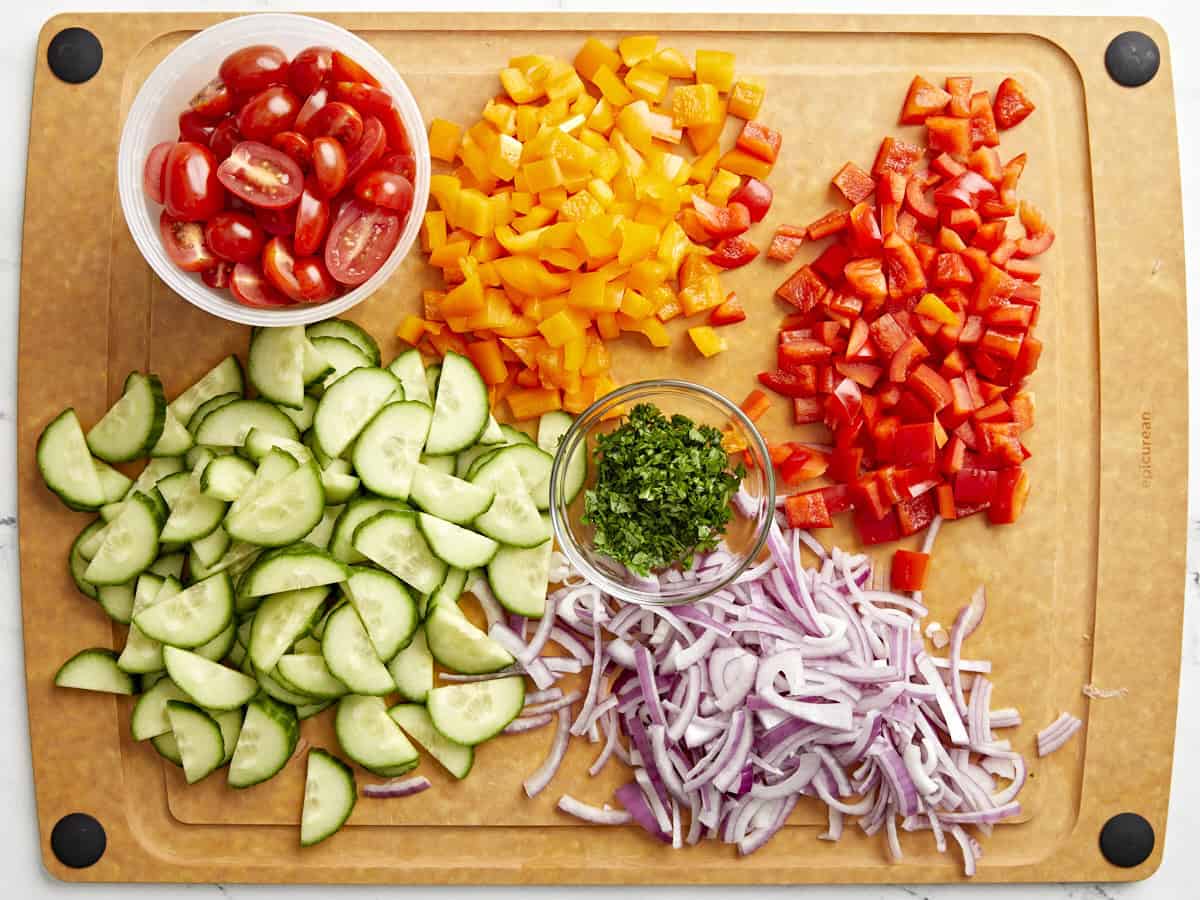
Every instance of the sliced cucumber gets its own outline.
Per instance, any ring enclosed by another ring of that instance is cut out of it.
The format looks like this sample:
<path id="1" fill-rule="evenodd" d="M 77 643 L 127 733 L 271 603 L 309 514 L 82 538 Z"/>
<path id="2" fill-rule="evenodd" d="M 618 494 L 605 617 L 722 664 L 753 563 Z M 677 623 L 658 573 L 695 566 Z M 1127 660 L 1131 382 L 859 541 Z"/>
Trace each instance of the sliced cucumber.
<path id="1" fill-rule="evenodd" d="M 395 377 L 385 370 L 376 368 L 363 368 L 354 370 L 341 378 L 326 390 L 319 403 L 314 419 L 313 429 L 320 444 L 326 453 L 333 457 L 341 456 L 350 444 L 391 398 L 400 386 Z"/>
<path id="2" fill-rule="evenodd" d="M 215 531 L 221 524 L 226 512 L 227 505 L 225 501 L 201 493 L 201 476 L 180 473 L 169 478 L 183 481 L 183 489 L 169 502 L 170 514 L 161 531 L 160 540 L 166 543 L 180 543 L 198 540 Z"/>
<path id="3" fill-rule="evenodd" d="M 344 463 L 344 460 L 334 460 L 330 467 L 322 471 L 321 477 L 327 503 L 337 505 L 344 504 L 356 494 L 360 487 L 360 479 L 352 474 L 336 471 L 332 466 L 337 463 Z"/>
<path id="4" fill-rule="evenodd" d="M 347 695 L 339 701 L 335 721 L 335 731 L 342 750 L 351 760 L 369 771 L 380 774 L 381 770 L 410 769 L 415 767 L 419 761 L 418 753 L 396 723 L 388 714 L 387 706 L 381 697 L 371 696 Z"/>
<path id="5" fill-rule="evenodd" d="M 145 740 L 170 732 L 170 724 L 166 716 L 166 703 L 171 700 L 187 701 L 189 697 L 168 677 L 164 677 L 149 688 L 136 700 L 131 715 L 131 733 L 134 740 Z"/>
<path id="6" fill-rule="evenodd" d="M 277 673 L 280 679 L 285 680 L 299 691 L 314 697 L 333 699 L 344 696 L 349 692 L 349 688 L 331 673 L 322 655 L 295 653 L 282 656 L 277 665 Z"/>
<path id="7" fill-rule="evenodd" d="M 306 394 L 302 401 L 301 409 L 294 409 L 284 406 L 279 407 L 281 411 L 291 419 L 301 433 L 306 432 L 312 427 L 317 406 L 317 400 Z M 322 369 L 321 378 L 327 373 L 328 369 Z"/>
<path id="8" fill-rule="evenodd" d="M 430 596 L 426 609 L 422 611 L 426 618 L 436 606 L 444 604 L 448 606 L 452 612 L 459 612 L 458 602 L 464 592 L 468 576 L 467 570 L 450 567 L 442 583 Z"/>
<path id="9" fill-rule="evenodd" d="M 231 578 L 236 578 L 257 559 L 262 552 L 261 548 L 255 545 L 239 542 L 232 544 L 218 562 L 210 567 L 206 567 L 194 556 L 188 558 L 189 574 L 192 581 L 199 581 L 223 571 L 229 572 Z"/>
<path id="10" fill-rule="evenodd" d="M 505 468 L 510 476 L 506 484 L 495 480 L 489 485 L 498 493 L 488 510 L 474 521 L 473 527 L 484 534 L 501 543 L 519 547 L 532 547 L 540 545 L 551 538 L 551 530 L 540 514 L 530 496 L 523 487 L 515 466 L 506 463 Z M 490 464 L 486 467 L 489 472 L 496 471 Z"/>
<path id="11" fill-rule="evenodd" d="M 227 657 L 236 642 L 236 623 L 232 620 L 227 627 L 213 639 L 194 650 L 195 654 L 213 662 L 219 662 Z"/>
<path id="12" fill-rule="evenodd" d="M 225 393 L 212 398 L 206 401 L 197 408 L 188 424 L 189 433 L 193 436 L 195 442 L 195 434 L 208 415 L 234 402 L 242 399 L 242 393 Z"/>
<path id="13" fill-rule="evenodd" d="M 255 614 L 247 650 L 254 665 L 266 671 L 274 669 L 280 658 L 296 640 L 306 634 L 319 614 L 328 591 L 326 587 L 320 586 L 271 594 L 262 601 Z"/>
<path id="14" fill-rule="evenodd" d="M 184 468 L 188 471 L 203 474 L 209 464 L 220 455 L 230 455 L 222 447 L 219 455 L 213 448 L 198 446 L 194 446 L 184 454 Z"/>
<path id="15" fill-rule="evenodd" d="M 220 726 L 207 712 L 190 703 L 173 700 L 166 703 L 166 713 L 188 784 L 197 783 L 220 766 L 225 755 L 224 739 Z"/>
<path id="16" fill-rule="evenodd" d="M 250 430 L 257 429 L 296 441 L 300 435 L 294 423 L 275 406 L 262 400 L 236 400 L 208 414 L 194 432 L 196 443 L 208 446 L 241 446 Z"/>
<path id="17" fill-rule="evenodd" d="M 458 478 L 469 480 L 471 469 L 476 460 L 494 452 L 498 448 L 481 444 L 477 444 L 456 454 L 454 473 Z"/>
<path id="18" fill-rule="evenodd" d="M 357 789 L 353 773 L 345 763 L 320 748 L 309 750 L 301 824 L 300 844 L 304 847 L 312 846 L 328 838 L 339 830 L 352 813 L 357 799 Z"/>
<path id="19" fill-rule="evenodd" d="M 258 693 L 258 681 L 237 671 L 207 659 L 197 654 L 168 645 L 162 650 L 166 671 L 179 688 L 185 692 L 192 701 L 206 708 L 221 711 L 240 708 Z"/>
<path id="20" fill-rule="evenodd" d="M 351 371 L 358 368 L 367 368 L 375 366 L 370 357 L 350 341 L 334 337 L 319 337 L 311 340 L 312 346 L 331 370 L 321 381 L 312 384 L 312 389 L 319 392 L 327 389 Z"/>
<path id="21" fill-rule="evenodd" d="M 36 453 L 38 468 L 48 488 L 73 510 L 98 510 L 107 500 L 95 465 L 74 410 L 67 409 L 46 426 L 39 438 Z"/>
<path id="22" fill-rule="evenodd" d="M 244 574 L 238 585 L 238 593 L 252 597 L 318 587 L 344 581 L 350 575 L 347 567 L 333 558 L 330 554 L 310 544 L 298 543 L 263 554 Z M 290 639 L 284 647 L 290 645 Z"/>
<path id="23" fill-rule="evenodd" d="M 433 405 L 425 375 L 424 365 L 419 351 L 414 348 L 400 354 L 388 365 L 388 370 L 401 382 L 406 401 L 421 403 L 429 407 Z"/>
<path id="24" fill-rule="evenodd" d="M 234 710 L 213 713 L 211 714 L 221 730 L 224 752 L 220 765 L 227 765 L 232 758 L 241 731 L 244 715 L 244 710 L 239 708 Z"/>
<path id="25" fill-rule="evenodd" d="M 239 397 L 244 395 L 244 380 L 241 364 L 236 356 L 231 355 L 227 357 L 169 404 L 169 408 L 179 422 L 189 424 L 192 417 L 202 404 L 220 395 L 232 393 Z"/>
<path id="26" fill-rule="evenodd" d="M 144 674 L 164 669 L 162 646 L 159 642 L 148 637 L 135 625 L 131 623 L 124 647 L 117 661 L 118 666 L 124 671 L 133 674 Z M 138 578 L 133 601 L 131 616 L 137 614 L 153 605 L 161 595 L 165 600 L 176 582 L 168 582 L 155 576 L 145 573 Z M 163 592 L 163 585 L 169 585 L 167 593 Z"/>
<path id="27" fill-rule="evenodd" d="M 317 715 L 332 705 L 334 701 L 329 700 L 322 701 L 303 705 L 296 707 L 296 713 L 299 720 L 304 720 Z"/>
<path id="28" fill-rule="evenodd" d="M 251 383 L 262 397 L 280 405 L 296 409 L 303 408 L 304 384 L 304 361 L 307 342 L 304 326 L 291 326 L 258 328 L 252 334 L 247 360 L 247 374 Z"/>
<path id="29" fill-rule="evenodd" d="M 267 489 L 240 510 L 231 510 L 224 523 L 227 531 L 233 539 L 263 546 L 279 547 L 297 541 L 310 531 L 321 520 L 325 506 L 325 496 L 320 474 L 314 462 L 309 462 Z"/>
<path id="30" fill-rule="evenodd" d="M 560 444 L 573 423 L 575 419 L 567 413 L 560 411 L 552 411 L 542 415 L 538 427 L 538 447 L 552 456 L 556 455 Z M 563 485 L 563 502 L 568 505 L 575 500 L 584 485 L 587 474 L 587 456 L 585 448 L 581 445 L 575 450 L 564 474 Z M 545 482 L 534 489 L 532 493 L 536 502 L 544 495 L 548 509 L 550 486 L 548 473 Z"/>
<path id="31" fill-rule="evenodd" d="M 164 578 L 171 577 L 179 580 L 182 576 L 184 561 L 184 554 L 180 552 L 174 552 L 161 555 L 146 571 Z"/>
<path id="32" fill-rule="evenodd" d="M 299 728 L 295 710 L 269 697 L 260 695 L 249 703 L 229 768 L 228 783 L 234 788 L 246 788 L 270 779 L 286 765 L 295 750 L 299 735 Z"/>
<path id="33" fill-rule="evenodd" d="M 436 397 L 438 382 L 439 384 L 442 367 L 441 363 L 435 363 L 426 367 L 425 372 L 428 393 L 431 398 Z"/>
<path id="34" fill-rule="evenodd" d="M 283 437 L 279 435 L 257 429 L 252 429 L 247 435 L 239 453 L 257 463 L 262 461 L 271 450 L 277 448 L 289 454 L 300 464 L 306 463 L 312 459 L 313 455 L 303 443 Z"/>
<path id="35" fill-rule="evenodd" d="M 395 691 L 395 685 L 387 669 L 379 658 L 362 623 L 353 607 L 348 604 L 340 607 L 331 614 L 326 624 L 322 641 L 323 655 L 331 673 L 346 685 L 353 692 L 366 695 L 382 695 Z"/>
<path id="36" fill-rule="evenodd" d="M 98 460 L 93 460 L 105 499 L 106 504 L 121 501 L 127 494 L 134 481 L 122 473 L 103 462 Z"/>
<path id="37" fill-rule="evenodd" d="M 288 476 L 299 468 L 299 463 L 289 454 L 282 450 L 273 449 L 260 462 L 253 478 L 242 490 L 229 508 L 228 515 L 237 515 Z"/>
<path id="38" fill-rule="evenodd" d="M 163 433 L 166 410 L 166 403 L 161 383 L 157 376 L 132 373 L 127 380 L 123 395 L 88 433 L 87 440 L 88 447 L 97 458 L 110 462 L 122 462 L 149 455 Z"/>
<path id="39" fill-rule="evenodd" d="M 89 648 L 77 653 L 61 666 L 55 675 L 54 682 L 56 686 L 60 687 L 124 695 L 132 695 L 134 691 L 133 679 L 118 667 L 116 654 L 106 648 Z"/>
<path id="40" fill-rule="evenodd" d="M 463 477 L 470 482 L 479 470 L 497 455 L 502 447 L 490 448 L 484 453 L 473 460 Z"/>
<path id="41" fill-rule="evenodd" d="M 194 439 L 185 426 L 168 407 L 165 414 L 163 429 L 158 441 L 150 451 L 150 457 L 165 457 L 182 456 L 194 447 Z"/>
<path id="42" fill-rule="evenodd" d="M 451 566 L 464 569 L 478 568 L 487 564 L 500 548 L 496 541 L 452 523 L 423 512 L 418 514 L 418 526 L 432 553 Z"/>
<path id="43" fill-rule="evenodd" d="M 438 471 L 419 463 L 413 474 L 409 498 L 413 504 L 431 514 L 449 522 L 467 524 L 485 512 L 493 501 L 495 494 L 492 488 L 474 484 L 446 473 Z"/>
<path id="44" fill-rule="evenodd" d="M 202 538 L 192 541 L 190 551 L 204 566 L 213 566 L 223 557 L 230 547 L 232 540 L 224 529 L 219 526 L 209 534 Z"/>
<path id="45" fill-rule="evenodd" d="M 343 506 L 327 506 L 320 522 L 301 540 L 325 551 L 329 547 L 335 523 L 343 509 Z M 327 493 L 327 502 L 329 497 Z"/>
<path id="46" fill-rule="evenodd" d="M 185 470 L 185 462 L 177 457 L 151 459 L 127 492 L 126 497 L 138 492 L 146 494 L 150 494 L 159 481 L 169 475 Z"/>
<path id="47" fill-rule="evenodd" d="M 362 430 L 352 452 L 354 468 L 365 487 L 378 495 L 400 500 L 407 499 L 414 470 L 418 463 L 432 417 L 428 406 L 413 402 L 388 403 Z"/>
<path id="48" fill-rule="evenodd" d="M 226 572 L 221 572 L 196 583 L 179 593 L 153 605 L 136 616 L 134 622 L 147 636 L 166 644 L 186 649 L 198 647 L 218 636 L 229 625 L 233 615 L 233 591 L 230 579 Z"/>
<path id="49" fill-rule="evenodd" d="M 344 591 L 359 617 L 379 658 L 384 661 L 390 660 L 411 640 L 419 622 L 416 603 L 409 591 L 396 576 L 379 569 L 355 567 L 344 585 Z"/>
<path id="50" fill-rule="evenodd" d="M 82 548 L 89 545 L 98 533 L 104 529 L 105 523 L 100 520 L 95 520 L 85 527 L 76 538 L 72 545 L 68 559 L 68 568 L 74 582 L 81 593 L 93 599 L 97 598 L 97 587 L 86 580 L 84 574 L 88 565 L 89 559 L 83 555 Z M 96 543 L 97 549 L 100 544 Z"/>
<path id="51" fill-rule="evenodd" d="M 327 455 L 316 439 L 315 432 L 311 430 L 311 424 L 310 429 L 303 435 L 302 442 L 311 451 L 319 466 L 323 469 L 327 467 L 333 462 L 333 458 Z"/>
<path id="52" fill-rule="evenodd" d="M 135 593 L 135 582 L 131 581 L 124 584 L 99 586 L 97 601 L 106 614 L 112 619 L 123 624 L 129 624 L 131 620 Z"/>
<path id="53" fill-rule="evenodd" d="M 437 390 L 433 414 L 425 449 L 427 453 L 434 455 L 455 453 L 475 443 L 486 428 L 490 414 L 487 388 L 481 376 L 467 357 L 451 352 L 443 360 Z"/>
<path id="54" fill-rule="evenodd" d="M 159 533 L 162 523 L 157 505 L 147 496 L 139 493 L 131 496 L 118 516 L 105 529 L 104 538 L 84 573 L 84 579 L 97 586 L 121 584 L 131 581 L 153 563 L 159 552 Z"/>
<path id="55" fill-rule="evenodd" d="M 388 511 L 404 511 L 410 508 L 403 502 L 370 497 L 358 497 L 347 502 L 335 523 L 329 545 L 330 552 L 337 559 L 348 564 L 362 563 L 366 558 L 353 547 L 353 539 L 358 526 L 379 512 Z"/>
<path id="56" fill-rule="evenodd" d="M 310 634 L 297 640 L 293 645 L 291 649 L 291 654 L 312 655 L 320 656 L 322 652 L 320 640 Z"/>
<path id="57" fill-rule="evenodd" d="M 440 603 L 431 610 L 425 624 L 425 631 L 430 652 L 435 660 L 447 669 L 464 674 L 484 674 L 498 671 L 512 665 L 515 661 L 512 655 L 469 621 L 453 605 Z"/>
<path id="58" fill-rule="evenodd" d="M 524 704 L 525 692 L 524 678 L 520 675 L 494 680 L 451 685 L 435 688 L 428 694 L 427 707 L 433 726 L 442 734 L 455 742 L 472 746 L 477 745 L 497 735 L 514 719 L 519 715 Z"/>
<path id="59" fill-rule="evenodd" d="M 501 484 L 508 484 L 511 476 L 510 467 L 515 467 L 525 490 L 533 496 L 535 491 L 547 484 L 553 463 L 553 456 L 531 444 L 519 443 L 502 448 L 484 464 L 480 465 L 471 476 L 471 482 L 499 490 Z M 544 498 L 533 497 L 541 510 L 548 507 L 548 491 Z"/>
<path id="60" fill-rule="evenodd" d="M 182 769 L 182 760 L 177 743 L 173 734 L 169 731 L 149 739 L 150 743 L 158 754 L 165 760 Z"/>
<path id="61" fill-rule="evenodd" d="M 395 655 L 388 664 L 388 669 L 394 680 L 399 693 L 407 702 L 424 703 L 428 693 L 432 689 L 434 672 L 432 655 L 429 651 L 423 628 L 417 630 L 408 646 Z"/>
<path id="62" fill-rule="evenodd" d="M 502 546 L 487 566 L 487 580 L 496 598 L 509 612 L 529 618 L 540 618 L 545 612 L 553 540 L 547 541 L 538 546 L 526 549 Z"/>
<path id="63" fill-rule="evenodd" d="M 461 779 L 468 775 L 473 765 L 474 757 L 473 747 L 455 742 L 437 731 L 425 707 L 414 704 L 406 704 L 392 707 L 388 713 L 406 733 L 410 737 L 419 744 L 440 764 L 456 778 Z"/>
<path id="64" fill-rule="evenodd" d="M 445 574 L 445 563 L 433 555 L 417 525 L 415 512 L 384 511 L 377 514 L 359 525 L 354 535 L 354 547 L 365 556 L 420 592 L 429 593 L 440 584 Z"/>
<path id="65" fill-rule="evenodd" d="M 435 456 L 423 454 L 419 461 L 421 465 L 433 471 L 443 474 L 453 476 L 455 472 L 456 455 L 452 455 Z"/>
<path id="66" fill-rule="evenodd" d="M 495 419 L 494 415 L 489 414 L 488 422 L 483 432 L 478 439 L 478 443 L 485 445 L 500 445 L 508 442 L 499 422 Z"/>
<path id="67" fill-rule="evenodd" d="M 325 338 L 334 338 L 347 341 L 357 347 L 370 360 L 369 365 L 379 367 L 381 358 L 379 346 L 373 337 L 357 324 L 343 319 L 327 319 L 307 326 L 307 334 L 310 340 Z"/>
<path id="68" fill-rule="evenodd" d="M 320 699 L 300 692 L 291 687 L 285 685 L 271 674 L 258 669 L 254 669 L 248 657 L 245 664 L 253 673 L 264 693 L 278 701 L 296 707 L 317 702 Z"/>

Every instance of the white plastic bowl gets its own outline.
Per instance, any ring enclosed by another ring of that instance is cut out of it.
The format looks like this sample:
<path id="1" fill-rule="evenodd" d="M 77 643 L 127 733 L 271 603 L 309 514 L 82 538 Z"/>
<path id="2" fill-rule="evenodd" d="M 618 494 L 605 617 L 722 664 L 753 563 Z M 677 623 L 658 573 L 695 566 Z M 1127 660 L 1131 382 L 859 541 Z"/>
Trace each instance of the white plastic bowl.
<path id="1" fill-rule="evenodd" d="M 123 213 L 137 247 L 160 279 L 189 302 L 220 318 L 256 326 L 282 326 L 307 324 L 340 314 L 366 299 L 390 277 L 414 244 L 425 210 L 432 167 L 421 113 L 404 80 L 376 49 L 350 32 L 320 19 L 290 14 L 259 14 L 235 18 L 201 31 L 172 51 L 152 72 L 137 94 L 123 129 L 118 157 L 118 186 Z M 209 288 L 198 275 L 182 271 L 173 264 L 162 245 L 159 229 L 161 207 L 146 196 L 142 186 L 144 163 L 151 148 L 159 142 L 178 139 L 178 117 L 194 94 L 216 75 L 220 63 L 233 51 L 252 44 L 271 44 L 279 47 L 290 57 L 309 45 L 327 45 L 350 55 L 376 77 L 393 98 L 407 130 L 416 166 L 413 206 L 397 245 L 381 269 L 360 286 L 326 303 L 275 310 L 247 307 L 236 302 L 228 291 Z"/>

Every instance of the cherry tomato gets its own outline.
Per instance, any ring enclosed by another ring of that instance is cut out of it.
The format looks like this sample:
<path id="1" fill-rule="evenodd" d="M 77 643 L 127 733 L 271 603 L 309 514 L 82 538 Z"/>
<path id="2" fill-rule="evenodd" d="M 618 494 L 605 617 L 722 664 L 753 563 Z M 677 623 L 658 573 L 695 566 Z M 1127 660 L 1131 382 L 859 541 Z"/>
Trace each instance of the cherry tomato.
<path id="1" fill-rule="evenodd" d="M 262 143 L 242 140 L 234 149 L 230 157 L 220 164 L 218 174 L 222 184 L 234 194 L 254 206 L 269 209 L 283 208 L 295 203 L 303 189 L 303 174 L 298 165 L 287 155 Z"/>
<path id="2" fill-rule="evenodd" d="M 379 117 L 387 138 L 387 144 L 393 151 L 411 153 L 411 146 L 409 142 L 406 129 L 398 109 L 394 105 L 379 115 Z"/>
<path id="3" fill-rule="evenodd" d="M 347 158 L 342 146 L 335 138 L 322 136 L 315 139 L 312 143 L 312 158 L 314 179 L 317 193 L 326 198 L 334 197 L 346 183 L 347 165 Z"/>
<path id="4" fill-rule="evenodd" d="M 301 302 L 305 299 L 295 273 L 295 259 L 290 242 L 287 237 L 278 236 L 273 238 L 265 245 L 262 255 L 262 270 L 268 282 L 290 299 Z"/>
<path id="5" fill-rule="evenodd" d="M 327 78 L 332 68 L 332 48 L 325 46 L 312 46 L 300 51 L 293 59 L 289 68 L 289 82 L 293 90 L 299 97 L 309 97 Z"/>
<path id="6" fill-rule="evenodd" d="M 288 64 L 286 55 L 277 47 L 266 45 L 253 45 L 233 52 L 219 66 L 219 76 L 234 94 L 245 95 L 256 93 L 274 84 L 286 84 L 288 80 Z"/>
<path id="7" fill-rule="evenodd" d="M 234 106 L 234 98 L 232 92 L 218 76 L 208 82 L 202 89 L 193 96 L 189 103 L 191 110 L 209 120 L 219 120 L 232 111 Z"/>
<path id="8" fill-rule="evenodd" d="M 202 281 L 207 285 L 215 289 L 224 289 L 229 287 L 230 279 L 235 264 L 219 259 L 214 267 L 204 270 L 201 274 Z"/>
<path id="9" fill-rule="evenodd" d="M 301 169 L 307 171 L 312 162 L 312 153 L 310 141 L 296 131 L 284 131 L 276 134 L 271 138 L 271 146 L 287 155 L 299 165 Z"/>
<path id="10" fill-rule="evenodd" d="M 415 171 L 416 167 L 414 157 L 408 153 L 392 153 L 380 162 L 380 168 L 401 174 L 411 182 L 415 180 Z"/>
<path id="11" fill-rule="evenodd" d="M 266 239 L 265 231 L 252 214 L 238 211 L 224 211 L 211 218 L 205 227 L 205 236 L 208 247 L 220 258 L 234 262 L 249 262 L 257 259 Z"/>
<path id="12" fill-rule="evenodd" d="M 153 147 L 147 157 L 143 174 L 143 186 L 146 193 L 155 203 L 163 204 L 163 178 L 165 163 L 170 150 L 174 146 L 174 142 L 162 142 Z"/>
<path id="13" fill-rule="evenodd" d="M 257 265 L 248 263 L 237 263 L 234 268 L 230 280 L 229 287 L 235 299 L 244 305 L 253 307 L 272 308 L 291 306 L 292 302 L 272 286 L 265 278 L 261 270 Z"/>
<path id="14" fill-rule="evenodd" d="M 338 51 L 334 50 L 331 55 L 332 69 L 332 80 L 337 81 L 358 82 L 365 83 L 371 86 L 378 87 L 380 83 L 371 74 L 352 58 Z"/>
<path id="15" fill-rule="evenodd" d="M 163 171 L 163 192 L 164 204 L 172 216 L 189 221 L 203 220 L 211 217 L 225 207 L 225 191 L 217 177 L 218 165 L 214 155 L 208 147 L 190 142 L 181 142 L 174 145 L 168 153 Z"/>
<path id="16" fill-rule="evenodd" d="M 273 235 L 280 235 L 285 236 L 293 234 L 295 229 L 297 206 L 291 206 L 281 209 L 270 209 L 254 208 L 254 216 L 266 233 Z"/>
<path id="17" fill-rule="evenodd" d="M 204 116 L 192 110 L 188 110 L 181 114 L 178 121 L 180 140 L 201 144 L 208 145 L 216 127 L 213 122 Z"/>
<path id="18" fill-rule="evenodd" d="M 160 235 L 168 255 L 177 266 L 185 271 L 200 272 L 215 266 L 219 262 L 206 245 L 204 239 L 204 227 L 201 223 L 185 221 L 174 217 L 165 210 L 160 214 Z"/>
<path id="19" fill-rule="evenodd" d="M 230 156 L 234 148 L 243 139 L 238 130 L 235 116 L 230 116 L 222 121 L 216 128 L 211 137 L 209 143 L 210 148 L 213 152 L 218 162 L 222 162 Z"/>
<path id="20" fill-rule="evenodd" d="M 348 104 L 334 101 L 328 103 L 314 114 L 303 129 L 303 133 L 310 138 L 326 135 L 334 138 L 347 147 L 351 147 L 358 143 L 363 134 L 364 126 L 362 117 L 356 109 Z"/>
<path id="21" fill-rule="evenodd" d="M 383 89 L 362 83 L 341 81 L 332 83 L 331 90 L 331 99 L 347 103 L 359 111 L 363 116 L 384 114 L 392 105 L 392 97 Z"/>
<path id="22" fill-rule="evenodd" d="M 394 211 L 403 217 L 412 206 L 413 190 L 411 182 L 404 176 L 398 173 L 381 169 L 374 169 L 360 178 L 354 185 L 354 193 L 360 200 Z"/>
<path id="23" fill-rule="evenodd" d="M 299 132 L 304 132 L 308 124 L 318 111 L 324 107 L 328 101 L 329 91 L 325 86 L 314 91 L 307 97 L 296 118 L 293 128 Z"/>
<path id="24" fill-rule="evenodd" d="M 401 229 L 400 218 L 390 211 L 364 203 L 356 199 L 349 202 L 341 209 L 332 227 L 325 246 L 324 261 L 332 276 L 340 283 L 353 286 L 363 283 L 379 270 L 390 255 L 399 240 Z"/>
<path id="25" fill-rule="evenodd" d="M 327 233 L 331 217 L 329 202 L 322 198 L 310 188 L 306 187 L 297 206 L 294 221 L 294 236 L 293 243 L 296 254 L 300 256 L 311 256 L 319 251 Z"/>
<path id="26" fill-rule="evenodd" d="M 322 259 L 316 256 L 307 256 L 294 259 L 293 269 L 294 277 L 305 302 L 316 303 L 328 301 L 338 294 L 339 287 L 328 271 Z"/>
<path id="27" fill-rule="evenodd" d="M 247 101 L 237 115 L 238 128 L 245 139 L 265 142 L 270 140 L 277 133 L 291 129 L 300 107 L 300 102 L 288 87 L 275 85 L 256 94 Z"/>
<path id="28" fill-rule="evenodd" d="M 348 183 L 352 183 L 367 167 L 381 157 L 385 150 L 386 136 L 383 127 L 377 118 L 369 117 L 365 120 L 363 135 L 359 142 L 349 149 L 347 155 L 347 169 L 346 178 Z"/>

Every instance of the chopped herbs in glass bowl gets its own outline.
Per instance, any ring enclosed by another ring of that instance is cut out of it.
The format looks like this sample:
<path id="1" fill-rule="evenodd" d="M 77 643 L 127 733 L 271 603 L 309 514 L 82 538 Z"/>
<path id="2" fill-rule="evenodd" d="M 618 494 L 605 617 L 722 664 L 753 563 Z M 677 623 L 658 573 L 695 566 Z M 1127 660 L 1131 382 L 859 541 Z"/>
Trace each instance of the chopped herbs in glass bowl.
<path id="1" fill-rule="evenodd" d="M 558 544 L 584 576 L 614 596 L 643 604 L 670 605 L 698 599 L 730 583 L 761 553 L 774 513 L 774 476 L 763 438 L 738 406 L 707 387 L 681 381 L 665 380 L 632 384 L 601 398 L 580 416 L 560 444 L 551 476 L 550 509 Z M 589 465 L 584 490 L 571 499 L 566 475 L 570 460 L 583 452 Z"/>

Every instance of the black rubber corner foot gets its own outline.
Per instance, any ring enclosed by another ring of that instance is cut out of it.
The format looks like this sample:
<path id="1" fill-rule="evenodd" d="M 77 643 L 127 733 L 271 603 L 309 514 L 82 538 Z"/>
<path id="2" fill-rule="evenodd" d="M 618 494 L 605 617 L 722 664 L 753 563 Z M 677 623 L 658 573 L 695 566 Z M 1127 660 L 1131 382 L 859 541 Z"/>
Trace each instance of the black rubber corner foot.
<path id="1" fill-rule="evenodd" d="M 1100 850 L 1107 861 L 1119 867 L 1128 868 L 1134 867 L 1144 862 L 1150 857 L 1155 845 L 1155 836 L 1153 828 L 1146 819 L 1135 813 L 1121 813 L 1110 818 L 1102 828 L 1099 839 Z"/>
<path id="2" fill-rule="evenodd" d="M 52 73 L 62 81 L 73 84 L 83 83 L 91 79 L 100 69 L 103 58 L 103 49 L 97 37 L 90 31 L 77 27 L 71 27 L 58 32 L 51 40 L 47 49 L 47 60 Z"/>
<path id="3" fill-rule="evenodd" d="M 1105 66 L 1111 78 L 1120 85 L 1128 87 L 1139 87 L 1153 79 L 1158 72 L 1161 60 L 1158 46 L 1152 38 L 1144 33 L 1136 31 L 1128 31 L 1117 36 L 1108 45 L 1105 55 Z"/>
<path id="4" fill-rule="evenodd" d="M 85 813 L 72 813 L 61 818 L 53 828 L 50 839 L 52 851 L 61 863 L 72 868 L 86 868 L 96 863 L 104 854 L 107 844 L 106 834 L 102 825 L 93 817 Z"/>

